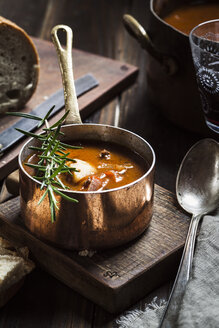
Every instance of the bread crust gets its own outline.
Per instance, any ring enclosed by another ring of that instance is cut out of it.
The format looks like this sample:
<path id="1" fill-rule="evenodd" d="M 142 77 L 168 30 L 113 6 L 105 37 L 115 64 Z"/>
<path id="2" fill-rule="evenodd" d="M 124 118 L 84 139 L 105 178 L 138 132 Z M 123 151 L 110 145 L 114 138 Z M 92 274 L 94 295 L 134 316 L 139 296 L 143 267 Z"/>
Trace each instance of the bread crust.
<path id="1" fill-rule="evenodd" d="M 0 113 L 3 113 L 7 111 L 21 109 L 31 97 L 36 89 L 38 83 L 39 73 L 39 56 L 36 48 L 30 36 L 20 27 L 13 22 L 1 16 L 0 17 L 0 35 L 1 33 L 0 43 Z"/>

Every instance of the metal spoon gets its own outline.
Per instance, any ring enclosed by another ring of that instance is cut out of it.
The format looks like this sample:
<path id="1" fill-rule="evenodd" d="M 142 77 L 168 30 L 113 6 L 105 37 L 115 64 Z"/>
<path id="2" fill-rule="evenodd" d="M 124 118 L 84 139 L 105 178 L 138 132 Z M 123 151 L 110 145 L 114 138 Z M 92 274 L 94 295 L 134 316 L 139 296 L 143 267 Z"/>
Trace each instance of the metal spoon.
<path id="1" fill-rule="evenodd" d="M 195 144 L 188 152 L 184 158 L 179 169 L 176 181 L 176 193 L 179 204 L 188 212 L 192 214 L 192 218 L 188 232 L 183 253 L 176 278 L 173 287 L 167 306 L 159 328 L 176 327 L 176 325 L 179 309 L 185 289 L 191 273 L 195 241 L 198 224 L 202 216 L 215 210 L 219 205 L 219 145 L 214 139 L 203 139 Z"/>

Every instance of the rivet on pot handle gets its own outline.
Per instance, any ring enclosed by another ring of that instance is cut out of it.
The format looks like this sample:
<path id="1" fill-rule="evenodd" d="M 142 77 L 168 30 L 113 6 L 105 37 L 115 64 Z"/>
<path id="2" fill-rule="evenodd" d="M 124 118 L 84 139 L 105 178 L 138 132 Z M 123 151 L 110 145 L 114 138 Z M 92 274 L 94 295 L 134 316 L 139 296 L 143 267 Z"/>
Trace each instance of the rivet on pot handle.
<path id="1" fill-rule="evenodd" d="M 69 111 L 69 113 L 65 120 L 65 124 L 71 124 L 82 123 L 79 111 L 77 98 L 75 89 L 73 73 L 72 56 L 72 43 L 73 35 L 72 30 L 69 26 L 63 25 L 57 25 L 52 29 L 51 34 L 52 40 L 55 46 L 58 55 L 61 72 L 64 90 L 65 108 L 65 112 Z M 66 48 L 63 48 L 59 41 L 58 34 L 59 30 L 65 31 L 66 35 Z"/>
<path id="2" fill-rule="evenodd" d="M 147 50 L 149 54 L 157 60 L 163 67 L 165 71 L 168 75 L 174 75 L 178 70 L 178 66 L 176 60 L 170 56 L 168 56 L 157 51 L 154 46 L 150 38 L 147 33 L 144 29 L 133 16 L 126 14 L 123 17 L 123 22 L 126 29 L 134 38 L 136 38 L 139 42 L 143 49 Z"/>

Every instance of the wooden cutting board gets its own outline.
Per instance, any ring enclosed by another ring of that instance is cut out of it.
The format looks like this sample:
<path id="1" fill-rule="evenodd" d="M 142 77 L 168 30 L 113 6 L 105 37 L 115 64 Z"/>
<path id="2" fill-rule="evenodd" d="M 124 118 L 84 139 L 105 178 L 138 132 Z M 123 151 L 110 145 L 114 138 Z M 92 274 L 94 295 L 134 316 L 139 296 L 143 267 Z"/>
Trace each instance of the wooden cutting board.
<path id="1" fill-rule="evenodd" d="M 152 221 L 148 229 L 137 239 L 121 247 L 105 251 L 99 251 L 91 257 L 87 257 L 79 256 L 78 252 L 74 251 L 65 251 L 54 247 L 34 237 L 22 224 L 22 220 L 19 216 L 19 197 L 8 201 L 0 206 L 0 235 L 20 245 L 24 245 L 29 247 L 33 259 L 44 269 L 52 275 L 70 287 L 104 308 L 111 313 L 120 312 L 148 294 L 152 290 L 170 279 L 173 274 L 175 274 L 187 233 L 190 220 L 188 216 L 179 208 L 175 196 L 168 191 L 156 185 L 155 187 L 154 210 Z"/>
<path id="2" fill-rule="evenodd" d="M 76 79 L 90 72 L 99 82 L 99 86 L 80 97 L 78 101 L 81 115 L 83 119 L 93 111 L 102 106 L 119 94 L 128 87 L 135 82 L 138 72 L 138 68 L 134 66 L 114 60 L 75 49 L 73 49 L 73 55 L 74 77 Z M 37 48 L 40 58 L 40 75 L 37 89 L 31 99 L 21 111 L 29 112 L 44 101 L 48 97 L 54 93 L 62 87 L 61 75 L 55 48 L 51 42 L 33 38 L 33 40 Z M 17 157 L 20 149 L 24 141 L 22 141 L 0 158 L 0 180 L 4 178 L 17 167 Z M 20 118 L 12 117 L 0 116 L 0 132 L 14 123 Z M 63 115 L 63 110 L 51 119 L 51 122 L 53 122 Z M 49 109 L 50 108 L 45 108 L 45 114 Z"/>

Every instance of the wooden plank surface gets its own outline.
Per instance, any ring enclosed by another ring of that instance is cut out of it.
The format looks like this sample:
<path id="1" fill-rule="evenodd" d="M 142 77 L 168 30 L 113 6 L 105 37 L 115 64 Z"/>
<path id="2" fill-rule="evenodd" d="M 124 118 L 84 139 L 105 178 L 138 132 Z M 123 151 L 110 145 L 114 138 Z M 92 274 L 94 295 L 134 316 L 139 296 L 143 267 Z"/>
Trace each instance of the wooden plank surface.
<path id="1" fill-rule="evenodd" d="M 85 118 L 95 110 L 99 108 L 117 95 L 118 95 L 135 81 L 138 71 L 137 67 L 114 60 L 75 49 L 73 49 L 73 55 L 74 77 L 76 79 L 90 72 L 98 81 L 100 85 L 82 96 L 78 99 L 79 107 L 82 118 Z M 55 48 L 51 42 L 41 40 L 33 38 L 40 56 L 40 76 L 36 92 L 35 93 L 22 111 L 29 112 L 55 92 L 62 87 L 61 75 Z M 14 147 L 0 158 L 0 180 L 2 179 L 16 168 L 17 162 L 17 156 L 21 147 L 24 142 L 20 142 Z M 20 118 L 1 116 L 0 132 L 17 121 Z M 52 123 L 59 118 L 63 113 L 63 110 L 51 119 Z M 45 108 L 45 113 L 47 112 L 49 108 Z"/>
<path id="2" fill-rule="evenodd" d="M 166 281 L 170 278 L 171 273 L 175 273 L 182 247 L 184 243 L 188 228 L 189 222 L 189 217 L 179 209 L 174 195 L 168 191 L 156 185 L 155 191 L 154 210 L 153 218 L 149 227 L 142 236 L 131 242 L 123 246 L 109 250 L 96 252 L 92 257 L 88 257 L 79 256 L 77 251 L 65 251 L 54 247 L 34 237 L 23 225 L 19 213 L 19 198 L 14 199 L 0 205 L 0 231 L 1 235 L 19 244 L 28 246 L 30 250 L 34 260 L 38 262 L 41 267 L 68 286 L 112 313 L 123 310 Z"/>

